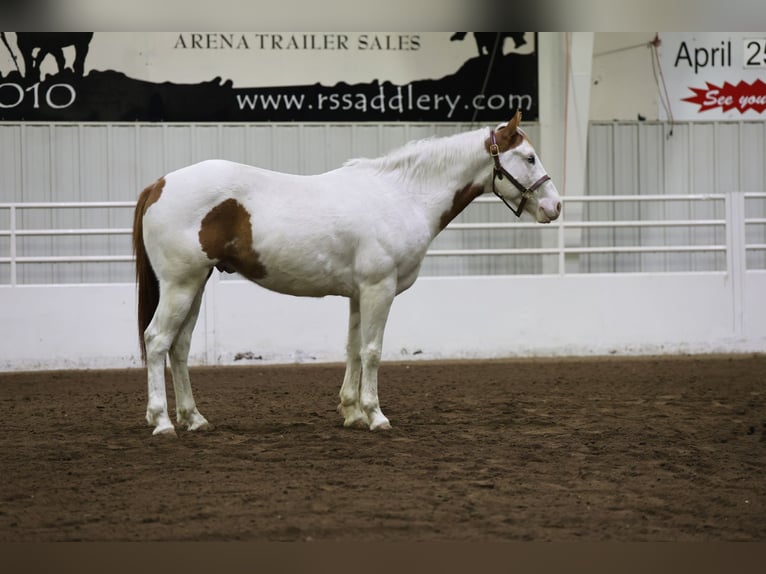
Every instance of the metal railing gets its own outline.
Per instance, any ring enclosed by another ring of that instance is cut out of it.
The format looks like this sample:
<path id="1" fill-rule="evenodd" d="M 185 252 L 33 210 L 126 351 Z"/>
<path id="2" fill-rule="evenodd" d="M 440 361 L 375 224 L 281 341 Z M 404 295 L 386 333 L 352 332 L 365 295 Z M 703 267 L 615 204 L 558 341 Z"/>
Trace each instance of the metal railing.
<path id="1" fill-rule="evenodd" d="M 77 209 L 101 209 L 134 208 L 136 202 L 31 202 L 27 203 L 0 203 L 0 213 L 8 211 L 8 229 L 0 229 L 0 238 L 9 237 L 9 256 L 0 256 L 0 264 L 10 264 L 9 283 L 12 287 L 18 284 L 18 267 L 24 264 L 95 263 L 133 262 L 133 254 L 66 255 L 62 256 L 50 255 L 37 255 L 33 256 L 19 255 L 19 238 L 30 237 L 51 237 L 123 236 L 132 234 L 130 228 L 20 228 L 18 224 L 20 211 L 32 210 Z"/>
<path id="2" fill-rule="evenodd" d="M 731 271 L 730 261 L 737 257 L 746 257 L 746 253 L 766 251 L 766 217 L 748 217 L 745 206 L 748 200 L 763 201 L 766 206 L 766 192 L 735 192 L 724 194 L 696 195 L 627 195 L 564 197 L 564 215 L 557 222 L 544 226 L 528 221 L 480 222 L 466 222 L 459 219 L 448 226 L 448 230 L 456 232 L 537 230 L 539 247 L 499 248 L 473 247 L 454 248 L 433 248 L 427 253 L 427 258 L 497 256 L 542 256 L 553 257 L 557 260 L 552 273 L 564 274 L 584 272 L 567 270 L 567 261 L 574 257 L 601 255 L 654 254 L 723 254 L 726 260 L 724 270 Z M 0 203 L 0 246 L 6 237 L 7 247 L 6 254 L 0 253 L 0 266 L 7 265 L 9 269 L 3 282 L 12 286 L 20 284 L 19 271 L 21 266 L 33 264 L 128 263 L 134 260 L 130 252 L 66 255 L 56 255 L 48 253 L 29 255 L 20 253 L 19 243 L 25 238 L 93 237 L 98 236 L 111 237 L 130 236 L 132 229 L 124 227 L 99 227 L 87 228 L 23 227 L 19 225 L 21 213 L 34 210 L 104 209 L 109 210 L 134 208 L 135 202 L 76 202 L 38 203 Z M 629 203 L 663 205 L 669 202 L 679 202 L 683 205 L 713 204 L 722 217 L 650 219 L 641 218 L 597 220 L 582 219 L 585 206 L 598 204 L 621 205 Z M 582 234 L 596 230 L 645 230 L 650 229 L 710 229 L 719 231 L 708 235 L 720 237 L 718 241 L 703 243 L 668 241 L 664 244 L 596 245 Z M 763 226 L 761 241 L 746 241 L 746 226 Z M 479 197 L 474 204 L 496 203 L 495 198 Z M 761 210 L 766 215 L 766 207 Z"/>
<path id="3" fill-rule="evenodd" d="M 763 230 L 761 235 L 763 242 L 761 243 L 746 243 L 745 248 L 746 252 L 753 252 L 766 251 L 766 217 L 748 217 L 747 212 L 746 205 L 744 206 L 745 212 L 744 221 L 745 227 L 750 226 L 763 226 Z M 762 200 L 765 207 L 766 205 L 766 192 L 747 192 L 743 194 L 745 203 L 748 199 L 757 200 Z M 765 216 L 766 214 L 766 207 L 762 208 Z"/>
<path id="4" fill-rule="evenodd" d="M 432 257 L 466 257 L 482 255 L 498 256 L 503 255 L 540 255 L 557 256 L 558 262 L 555 272 L 561 274 L 567 273 L 566 259 L 575 256 L 607 254 L 616 255 L 622 254 L 725 253 L 730 249 L 726 242 L 699 244 L 631 245 L 590 245 L 591 240 L 582 239 L 582 231 L 593 230 L 691 228 L 718 228 L 725 232 L 727 225 L 734 225 L 727 218 L 681 219 L 638 219 L 582 220 L 576 216 L 572 219 L 569 215 L 572 211 L 581 212 L 584 205 L 600 203 L 615 204 L 636 203 L 664 204 L 670 202 L 683 202 L 687 204 L 706 202 L 713 202 L 723 205 L 731 198 L 729 194 L 703 194 L 697 195 L 633 195 L 611 196 L 572 196 L 563 198 L 565 205 L 562 218 L 544 227 L 534 222 L 472 223 L 452 223 L 447 229 L 456 230 L 536 229 L 544 233 L 546 229 L 556 229 L 556 242 L 549 241 L 550 246 L 533 248 L 485 249 L 433 249 L 427 254 Z M 479 203 L 493 202 L 494 198 L 482 197 L 475 200 Z M 573 239 L 572 232 L 578 232 Z"/>

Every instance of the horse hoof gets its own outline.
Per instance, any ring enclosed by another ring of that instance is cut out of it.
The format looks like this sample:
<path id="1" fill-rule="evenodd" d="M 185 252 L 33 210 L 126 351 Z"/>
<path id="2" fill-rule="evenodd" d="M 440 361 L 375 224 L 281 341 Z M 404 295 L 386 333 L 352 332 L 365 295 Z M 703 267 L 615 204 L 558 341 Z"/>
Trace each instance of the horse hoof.
<path id="1" fill-rule="evenodd" d="M 344 421 L 343 425 L 345 428 L 368 429 L 368 424 L 365 419 L 360 418 L 354 419 L 348 419 Z"/>
<path id="2" fill-rule="evenodd" d="M 392 429 L 390 422 L 386 420 L 373 425 L 370 425 L 370 431 L 387 431 Z"/>
<path id="3" fill-rule="evenodd" d="M 153 431 L 153 435 L 156 436 L 174 437 L 177 438 L 176 430 L 172 427 L 157 428 Z"/>
<path id="4" fill-rule="evenodd" d="M 209 422 L 205 421 L 197 426 L 190 426 L 187 430 L 196 432 L 198 431 L 207 432 L 215 430 L 215 426 Z"/>

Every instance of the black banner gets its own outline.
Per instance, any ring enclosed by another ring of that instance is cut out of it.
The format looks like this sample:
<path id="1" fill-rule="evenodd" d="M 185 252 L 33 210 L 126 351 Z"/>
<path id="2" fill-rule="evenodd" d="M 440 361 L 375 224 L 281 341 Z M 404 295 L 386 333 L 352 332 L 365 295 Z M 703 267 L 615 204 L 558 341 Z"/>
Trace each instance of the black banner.
<path id="1" fill-rule="evenodd" d="M 363 49 L 390 50 L 393 65 L 406 66 L 414 51 L 435 50 L 454 41 L 465 44 L 460 49 L 473 51 L 469 57 L 455 63 L 453 71 L 436 78 L 413 79 L 407 82 L 373 79 L 367 82 L 348 83 L 341 80 L 329 86 L 319 82 L 285 85 L 244 87 L 211 71 L 212 79 L 195 83 L 145 80 L 118 68 L 116 61 L 130 61 L 131 53 L 115 58 L 114 69 L 97 69 L 90 64 L 97 46 L 93 39 L 110 33 L 4 33 L 0 50 L 6 51 L 0 71 L 0 121 L 153 122 L 377 122 L 416 121 L 439 122 L 504 121 L 520 108 L 526 121 L 538 119 L 537 47 L 535 33 L 461 33 L 407 37 L 405 49 L 400 35 L 398 46 L 387 37 L 388 46 L 376 36 L 338 36 L 332 40 L 328 61 L 345 47 L 344 55 L 358 56 L 360 65 L 365 65 Z M 167 61 L 148 61 L 158 70 L 171 69 L 180 51 L 188 61 L 191 51 L 216 50 L 215 57 L 241 57 L 245 51 L 281 49 L 296 67 L 303 56 L 310 50 L 328 49 L 327 35 L 284 35 L 265 44 L 264 35 L 220 35 L 214 38 L 191 34 L 170 39 L 167 53 L 153 56 Z M 311 78 L 312 69 L 301 69 L 301 76 Z M 146 58 L 137 44 L 135 59 Z"/>

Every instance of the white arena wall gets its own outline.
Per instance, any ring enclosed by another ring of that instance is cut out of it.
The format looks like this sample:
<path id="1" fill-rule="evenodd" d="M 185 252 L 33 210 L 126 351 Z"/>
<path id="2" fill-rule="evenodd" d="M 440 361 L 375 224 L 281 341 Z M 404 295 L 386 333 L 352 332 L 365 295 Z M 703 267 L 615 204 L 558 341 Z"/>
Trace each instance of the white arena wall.
<path id="1" fill-rule="evenodd" d="M 384 344 L 385 360 L 667 353 L 764 352 L 766 344 L 766 122 L 677 123 L 670 139 L 665 124 L 654 122 L 608 122 L 589 125 L 585 194 L 567 194 L 562 220 L 547 226 L 516 219 L 495 198 L 479 198 L 438 237 L 425 261 L 420 280 L 394 302 Z M 300 125 L 2 124 L 0 132 L 0 310 L 0 370 L 139 367 L 129 235 L 133 204 L 140 188 L 171 169 L 209 156 L 224 157 L 297 173 L 316 173 L 355 155 L 378 155 L 408 140 L 466 129 L 459 125 Z M 193 364 L 248 364 L 339 361 L 344 358 L 347 305 L 343 298 L 302 299 L 271 293 L 237 278 L 215 273 L 210 281 L 192 347 Z M 525 125 L 535 141 L 541 126 Z"/>
<path id="2" fill-rule="evenodd" d="M 766 287 L 766 273 L 747 274 L 741 286 L 726 274 L 505 277 L 457 278 L 423 278 L 394 302 L 384 345 L 384 360 L 612 355 L 617 354 L 720 353 L 763 352 L 766 347 L 766 313 L 762 302 Z M 68 286 L 27 286 L 0 290 L 4 318 L 0 330 L 3 346 L 0 370 L 138 367 L 135 321 L 135 290 L 130 284 Z M 307 299 L 274 294 L 244 281 L 216 283 L 208 292 L 193 339 L 191 362 L 197 365 L 335 362 L 344 360 L 347 302 L 341 298 Z"/>

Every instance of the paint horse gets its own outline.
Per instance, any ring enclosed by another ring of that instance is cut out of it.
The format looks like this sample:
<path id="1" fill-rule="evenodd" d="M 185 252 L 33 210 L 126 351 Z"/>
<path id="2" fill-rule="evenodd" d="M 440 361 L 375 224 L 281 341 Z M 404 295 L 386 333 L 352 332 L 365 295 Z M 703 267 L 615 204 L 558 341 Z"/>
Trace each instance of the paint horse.
<path id="1" fill-rule="evenodd" d="M 525 211 L 542 224 L 556 219 L 562 210 L 559 195 L 524 132 L 519 127 L 521 116 L 518 112 L 510 122 L 495 129 L 479 129 L 445 137 L 414 141 L 378 159 L 352 159 L 336 170 L 309 176 L 292 175 L 221 160 L 208 160 L 171 172 L 142 191 L 135 210 L 133 234 L 138 290 L 138 321 L 142 359 L 146 362 L 148 382 L 147 421 L 156 434 L 176 434 L 168 412 L 165 385 L 165 358 L 169 354 L 178 425 L 192 431 L 213 428 L 195 406 L 187 365 L 191 339 L 206 282 L 215 267 L 224 272 L 236 272 L 267 289 L 297 296 L 344 296 L 350 300 L 347 346 L 347 362 L 338 407 L 344 426 L 384 430 L 392 427 L 379 406 L 378 375 L 385 326 L 394 297 L 414 284 L 427 249 L 438 233 L 478 196 L 493 191 L 518 217 Z"/>

